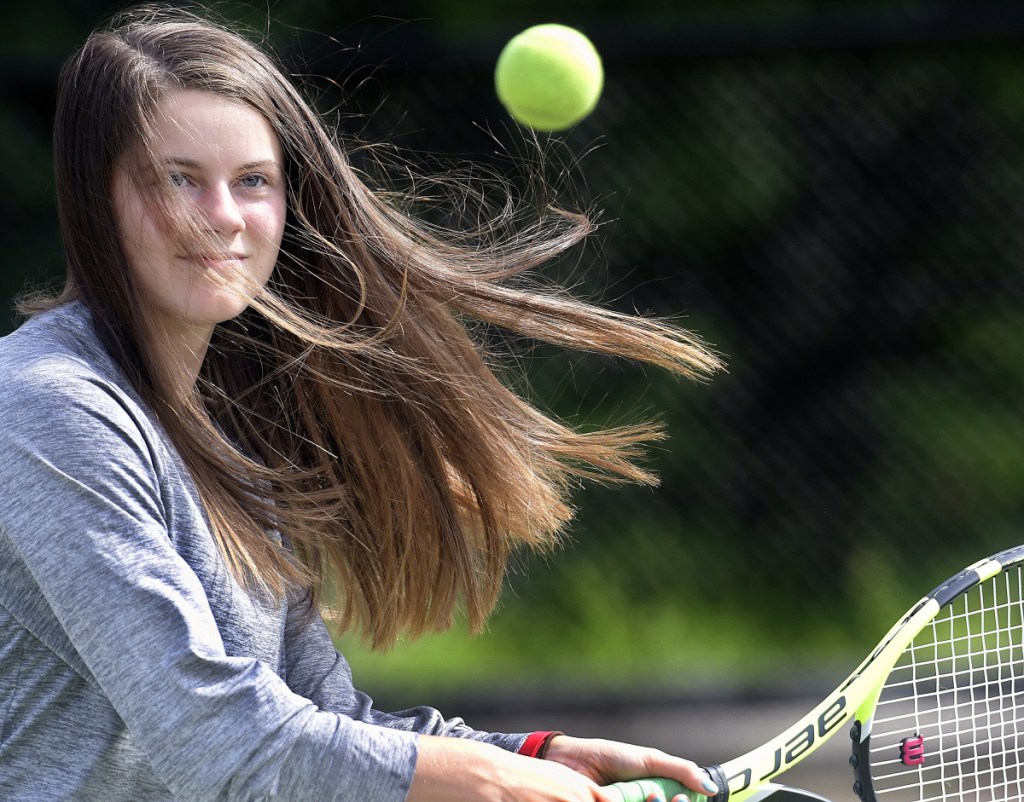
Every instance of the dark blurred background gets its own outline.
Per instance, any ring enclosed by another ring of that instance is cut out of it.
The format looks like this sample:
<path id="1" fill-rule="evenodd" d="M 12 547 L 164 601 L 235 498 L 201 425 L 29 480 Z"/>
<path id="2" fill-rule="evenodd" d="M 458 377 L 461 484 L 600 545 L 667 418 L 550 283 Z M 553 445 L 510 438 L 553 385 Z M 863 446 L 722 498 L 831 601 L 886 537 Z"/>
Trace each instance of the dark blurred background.
<path id="1" fill-rule="evenodd" d="M 730 370 L 702 386 L 605 360 L 519 348 L 540 401 L 581 426 L 659 416 L 672 436 L 652 457 L 664 481 L 659 489 L 585 489 L 569 546 L 550 558 L 525 560 L 487 636 L 471 641 L 459 633 L 402 646 L 381 658 L 343 640 L 365 685 L 398 699 L 426 688 L 461 692 L 493 682 L 617 688 L 743 687 L 848 669 L 905 607 L 967 561 L 1019 542 L 1024 492 L 1024 6 L 1015 2 L 653 2 L 445 2 L 409 4 L 301 1 L 221 4 L 221 13 L 264 34 L 325 110 L 337 109 L 345 136 L 391 143 L 406 156 L 485 164 L 506 175 L 543 173 L 564 202 L 598 210 L 603 224 L 590 243 L 551 273 L 621 309 L 679 317 L 726 356 Z M 1 296 L 11 298 L 28 284 L 60 276 L 64 265 L 56 228 L 48 140 L 56 73 L 63 58 L 116 6 L 102 0 L 8 4 L 0 14 L 0 146 L 3 150 Z M 528 25 L 551 20 L 579 27 L 603 54 L 607 86 L 596 112 L 570 132 L 536 140 L 509 120 L 493 94 L 492 69 L 503 42 Z M 5 305 L 0 333 L 15 324 Z"/>

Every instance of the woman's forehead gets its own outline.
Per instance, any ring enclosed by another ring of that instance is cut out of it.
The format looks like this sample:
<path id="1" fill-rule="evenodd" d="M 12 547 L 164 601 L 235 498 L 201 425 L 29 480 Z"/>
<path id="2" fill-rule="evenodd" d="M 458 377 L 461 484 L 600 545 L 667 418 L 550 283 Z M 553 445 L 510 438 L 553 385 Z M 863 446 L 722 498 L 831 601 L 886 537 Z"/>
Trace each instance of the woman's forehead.
<path id="1" fill-rule="evenodd" d="M 154 139 L 152 146 L 160 157 L 188 160 L 219 158 L 229 161 L 280 160 L 281 146 L 273 127 L 256 109 L 238 100 L 203 90 L 178 90 L 167 95 L 158 105 L 154 121 Z"/>

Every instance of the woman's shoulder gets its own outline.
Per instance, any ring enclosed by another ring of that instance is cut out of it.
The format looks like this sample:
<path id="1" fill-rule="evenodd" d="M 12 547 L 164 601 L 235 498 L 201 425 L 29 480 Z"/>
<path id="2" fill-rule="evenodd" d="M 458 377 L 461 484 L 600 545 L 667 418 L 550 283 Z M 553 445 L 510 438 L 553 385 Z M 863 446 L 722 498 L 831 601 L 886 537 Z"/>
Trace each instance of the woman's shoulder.
<path id="1" fill-rule="evenodd" d="M 9 413 L 27 406 L 37 411 L 64 407 L 72 399 L 89 397 L 117 399 L 119 405 L 134 395 L 120 371 L 101 344 L 89 312 L 81 303 L 73 302 L 39 314 L 27 321 L 12 333 L 0 339 L 0 374 L 5 378 L 0 384 L 0 408 Z"/>
<path id="2" fill-rule="evenodd" d="M 86 308 L 73 304 L 36 315 L 9 336 L 0 339 L 0 418 L 0 472 L 17 469 L 18 460 L 10 454 L 31 455 L 58 464 L 79 464 L 87 460 L 154 465 L 164 462 L 170 449 L 149 407 L 142 401 L 101 344 Z"/>

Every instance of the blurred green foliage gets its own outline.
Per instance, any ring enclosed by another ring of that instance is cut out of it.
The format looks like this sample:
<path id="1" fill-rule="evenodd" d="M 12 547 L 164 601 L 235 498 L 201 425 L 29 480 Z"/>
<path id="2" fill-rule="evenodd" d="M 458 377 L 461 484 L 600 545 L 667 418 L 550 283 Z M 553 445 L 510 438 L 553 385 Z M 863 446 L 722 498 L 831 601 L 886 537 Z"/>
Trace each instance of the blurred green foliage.
<path id="1" fill-rule="evenodd" d="M 1024 503 L 1024 428 L 1019 401 L 1024 384 L 1024 50 L 1024 11 L 1015 4 L 732 2 L 551 3 L 454 1 L 391 5 L 305 1 L 266 5 L 221 4 L 222 13 L 264 32 L 327 109 L 337 109 L 344 136 L 394 143 L 402 152 L 480 162 L 511 177 L 541 170 L 564 203 L 601 210 L 602 228 L 583 250 L 551 272 L 622 309 L 681 318 L 727 355 L 730 370 L 707 385 L 693 385 L 606 360 L 517 344 L 511 349 L 530 377 L 536 399 L 583 427 L 658 416 L 672 437 L 651 456 L 664 481 L 660 489 L 585 489 L 568 548 L 546 558 L 525 558 L 486 637 L 471 641 L 460 631 L 372 656 L 347 636 L 343 646 L 367 687 L 464 687 L 480 677 L 526 682 L 535 674 L 604 683 L 754 676 L 764 669 L 852 659 L 873 643 L 902 609 L 968 560 L 1018 542 Z M 61 258 L 53 210 L 47 139 L 54 79 L 60 60 L 112 6 L 79 0 L 55 11 L 42 4 L 0 12 L 5 233 L 0 292 L 7 299 L 28 282 L 60 276 Z M 562 137 L 535 141 L 505 118 L 490 88 L 492 64 L 502 43 L 527 24 L 555 19 L 588 32 L 606 58 L 607 88 L 595 115 Z"/>

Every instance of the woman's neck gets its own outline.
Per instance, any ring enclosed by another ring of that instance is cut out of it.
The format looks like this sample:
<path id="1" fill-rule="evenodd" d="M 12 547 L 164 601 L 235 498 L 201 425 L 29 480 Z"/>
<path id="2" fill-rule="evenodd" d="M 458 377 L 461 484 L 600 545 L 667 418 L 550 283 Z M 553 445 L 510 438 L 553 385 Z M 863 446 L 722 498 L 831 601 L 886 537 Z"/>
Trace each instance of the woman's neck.
<path id="1" fill-rule="evenodd" d="M 151 360 L 157 382 L 171 403 L 176 405 L 185 401 L 193 392 L 212 337 L 213 327 L 176 326 L 169 330 L 167 326 L 157 325 L 149 333 Z"/>

